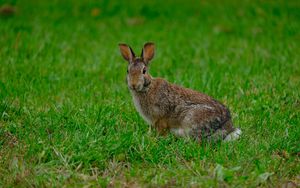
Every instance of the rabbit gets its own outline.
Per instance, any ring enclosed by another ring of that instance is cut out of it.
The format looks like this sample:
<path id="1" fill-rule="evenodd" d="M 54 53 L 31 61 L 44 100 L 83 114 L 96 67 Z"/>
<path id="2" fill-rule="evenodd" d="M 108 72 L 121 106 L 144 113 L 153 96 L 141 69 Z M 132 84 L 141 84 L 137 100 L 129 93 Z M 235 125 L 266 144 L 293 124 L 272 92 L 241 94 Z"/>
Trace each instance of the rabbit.
<path id="1" fill-rule="evenodd" d="M 188 137 L 193 138 L 201 142 L 202 140 L 214 141 L 223 140 L 227 141 L 239 139 L 242 130 L 233 127 L 230 112 L 224 105 L 211 97 L 205 94 L 173 84 L 161 78 L 153 78 L 149 73 L 149 65 L 154 56 L 155 51 L 153 42 L 147 42 L 143 47 L 140 57 L 136 56 L 131 47 L 126 44 L 121 43 L 119 46 L 121 54 L 128 63 L 126 80 L 130 91 L 132 95 L 134 104 L 138 112 L 147 123 L 155 128 L 160 134 L 165 135 L 170 132 L 179 137 Z"/>

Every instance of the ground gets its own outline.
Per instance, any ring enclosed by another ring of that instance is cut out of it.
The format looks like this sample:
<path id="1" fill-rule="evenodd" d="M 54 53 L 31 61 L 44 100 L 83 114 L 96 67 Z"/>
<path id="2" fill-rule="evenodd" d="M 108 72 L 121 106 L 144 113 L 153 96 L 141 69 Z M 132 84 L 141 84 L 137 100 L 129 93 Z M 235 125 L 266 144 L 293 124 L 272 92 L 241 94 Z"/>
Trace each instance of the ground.
<path id="1" fill-rule="evenodd" d="M 300 4 L 298 0 L 284 1 L 216 1 L 198 1 L 192 0 L 178 1 L 107 1 L 57 1 L 14 0 L 0 2 L 0 183 L 0 187 L 71 187 L 76 186 L 107 187 L 172 187 L 262 187 L 295 186 L 300 184 L 300 141 Z M 230 108 L 235 126 L 240 127 L 243 132 L 241 139 L 231 143 L 200 144 L 190 139 L 178 139 L 171 135 L 164 137 L 160 136 L 144 122 L 135 109 L 125 81 L 127 63 L 121 58 L 117 43 L 124 42 L 130 44 L 138 53 L 146 41 L 156 42 L 156 55 L 151 64 L 151 75 L 162 77 L 174 83 L 206 93 L 221 101 Z"/>

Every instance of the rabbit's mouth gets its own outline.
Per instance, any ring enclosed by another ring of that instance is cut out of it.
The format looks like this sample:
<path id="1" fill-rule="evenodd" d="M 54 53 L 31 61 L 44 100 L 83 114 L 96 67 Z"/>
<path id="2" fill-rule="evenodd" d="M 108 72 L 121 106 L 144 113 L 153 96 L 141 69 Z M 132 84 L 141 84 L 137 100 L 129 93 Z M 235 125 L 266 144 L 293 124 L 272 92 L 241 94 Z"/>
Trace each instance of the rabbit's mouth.
<path id="1" fill-rule="evenodd" d="M 137 92 L 146 92 L 148 89 L 151 83 L 151 79 L 148 79 L 144 78 L 143 82 L 137 83 L 129 83 L 128 86 L 130 90 Z"/>
<path id="2" fill-rule="evenodd" d="M 129 88 L 130 89 L 136 92 L 141 92 L 143 89 L 143 85 L 130 85 Z"/>
<path id="3" fill-rule="evenodd" d="M 150 83 L 145 84 L 147 83 L 143 84 L 145 85 L 131 86 L 129 86 L 129 89 L 135 92 L 141 93 L 142 92 L 146 92 L 148 90 Z"/>

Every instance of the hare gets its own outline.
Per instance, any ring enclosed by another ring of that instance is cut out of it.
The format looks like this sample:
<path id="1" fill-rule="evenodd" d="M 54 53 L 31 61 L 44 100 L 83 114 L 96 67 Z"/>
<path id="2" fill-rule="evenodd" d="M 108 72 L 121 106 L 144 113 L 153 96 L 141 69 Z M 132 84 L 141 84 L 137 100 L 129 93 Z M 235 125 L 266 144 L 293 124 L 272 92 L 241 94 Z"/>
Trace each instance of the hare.
<path id="1" fill-rule="evenodd" d="M 157 129 L 157 131 L 163 135 L 170 132 L 180 137 L 191 137 L 199 141 L 207 140 L 210 141 L 225 140 L 225 141 L 238 139 L 242 130 L 235 128 L 234 129 L 229 110 L 222 104 L 208 95 L 170 83 L 161 78 L 153 78 L 149 73 L 149 66 L 150 62 L 154 56 L 154 43 L 148 42 L 143 47 L 140 57 L 136 56 L 131 47 L 125 44 L 119 44 L 120 51 L 124 59 L 128 62 L 127 75 L 126 80 L 130 91 L 132 95 L 135 107 L 144 120 L 149 124 Z"/>

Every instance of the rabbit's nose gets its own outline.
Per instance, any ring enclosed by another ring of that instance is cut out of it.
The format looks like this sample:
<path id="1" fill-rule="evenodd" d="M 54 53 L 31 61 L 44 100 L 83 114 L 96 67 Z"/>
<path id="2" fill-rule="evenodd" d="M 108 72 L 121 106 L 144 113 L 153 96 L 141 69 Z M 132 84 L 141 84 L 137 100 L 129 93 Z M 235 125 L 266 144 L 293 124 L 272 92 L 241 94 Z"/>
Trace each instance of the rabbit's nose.
<path id="1" fill-rule="evenodd" d="M 134 89 L 136 89 L 137 84 L 136 86 L 136 84 L 132 84 L 131 87 Z"/>

